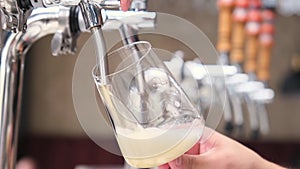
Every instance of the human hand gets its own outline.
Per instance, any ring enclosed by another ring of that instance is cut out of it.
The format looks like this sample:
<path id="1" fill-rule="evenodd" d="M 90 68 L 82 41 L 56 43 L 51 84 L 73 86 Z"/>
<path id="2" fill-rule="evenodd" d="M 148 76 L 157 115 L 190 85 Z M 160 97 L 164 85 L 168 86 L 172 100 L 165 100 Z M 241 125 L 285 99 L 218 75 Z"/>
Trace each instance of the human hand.
<path id="1" fill-rule="evenodd" d="M 237 142 L 225 136 L 210 129 L 206 128 L 204 136 L 197 144 L 190 149 L 187 153 L 172 161 L 159 167 L 159 169 L 215 169 L 285 169 L 279 166 L 264 159 L 256 153 L 248 148 Z"/>

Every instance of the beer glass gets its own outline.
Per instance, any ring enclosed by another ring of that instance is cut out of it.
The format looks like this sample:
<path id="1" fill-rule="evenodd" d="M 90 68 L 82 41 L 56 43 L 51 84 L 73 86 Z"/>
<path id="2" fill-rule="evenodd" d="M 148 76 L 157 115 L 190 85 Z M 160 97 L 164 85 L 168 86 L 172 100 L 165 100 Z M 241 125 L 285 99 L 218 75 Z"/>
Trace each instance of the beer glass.
<path id="1" fill-rule="evenodd" d="M 151 168 L 168 162 L 183 154 L 191 148 L 201 137 L 204 126 L 204 121 L 201 112 L 195 108 L 182 89 L 174 79 L 169 71 L 154 51 L 149 42 L 143 41 L 140 41 L 124 46 L 108 54 L 107 58 L 108 74 L 104 77 L 100 77 L 99 67 L 97 64 L 93 70 L 93 76 L 97 89 L 106 108 L 109 119 L 114 130 L 117 141 L 123 156 L 128 164 L 138 168 Z"/>

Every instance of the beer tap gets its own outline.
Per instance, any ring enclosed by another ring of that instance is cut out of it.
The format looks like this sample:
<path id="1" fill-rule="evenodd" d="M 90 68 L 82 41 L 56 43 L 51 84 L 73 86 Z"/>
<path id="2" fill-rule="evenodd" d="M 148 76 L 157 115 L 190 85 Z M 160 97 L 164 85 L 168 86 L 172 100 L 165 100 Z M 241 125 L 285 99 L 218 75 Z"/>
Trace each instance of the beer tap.
<path id="1" fill-rule="evenodd" d="M 245 72 L 250 76 L 250 80 L 255 80 L 256 78 L 256 73 L 255 75 L 256 69 L 256 62 L 258 50 L 258 39 L 260 30 L 261 22 L 261 15 L 260 10 L 261 4 L 260 0 L 250 0 L 249 3 L 249 10 L 247 15 L 246 30 L 247 37 L 246 40 L 246 47 L 245 49 L 246 61 L 244 65 Z"/>
<path id="2" fill-rule="evenodd" d="M 266 134 L 269 130 L 268 117 L 265 106 L 263 101 L 264 99 L 266 104 L 270 102 L 274 96 L 273 90 L 265 88 L 265 78 L 269 77 L 268 73 L 269 63 L 269 59 L 270 47 L 273 41 L 272 37 L 273 31 L 272 26 L 268 23 L 262 21 L 267 18 L 273 18 L 270 14 L 265 12 L 261 13 L 261 8 L 262 6 L 261 1 L 253 1 L 255 0 L 249 2 L 249 9 L 248 18 L 246 26 L 247 37 L 246 50 L 246 56 L 245 71 L 249 74 L 250 78 L 250 82 L 242 88 L 250 88 L 244 91 L 240 91 L 244 94 L 248 110 L 251 130 L 252 130 L 252 138 L 258 138 L 260 134 Z"/>
<path id="3" fill-rule="evenodd" d="M 259 80 L 265 83 L 266 88 L 268 84 L 267 84 L 270 78 L 270 59 L 273 45 L 274 41 L 274 34 L 275 30 L 274 26 L 275 18 L 275 8 L 276 2 L 275 0 L 271 1 L 270 0 L 268 1 L 263 1 L 262 19 L 262 23 L 259 38 L 260 49 L 259 54 L 258 60 L 257 75 L 258 80 Z"/>
<path id="4" fill-rule="evenodd" d="M 246 36 L 246 41 L 245 54 L 246 58 L 244 66 L 245 71 L 249 76 L 249 82 L 242 87 L 246 89 L 243 91 L 239 91 L 243 93 L 245 99 L 245 103 L 247 106 L 249 116 L 249 120 L 251 132 L 252 137 L 257 138 L 259 134 L 258 112 L 257 112 L 255 103 L 253 102 L 255 101 L 250 98 L 250 94 L 254 92 L 263 88 L 263 84 L 259 84 L 262 82 L 256 81 L 257 58 L 258 51 L 259 47 L 259 35 L 261 24 L 261 19 L 262 21 L 260 9 L 261 9 L 261 1 L 259 0 L 253 0 L 249 1 L 249 10 L 247 15 L 247 19 L 246 26 L 245 28 L 247 37 Z"/>
<path id="5" fill-rule="evenodd" d="M 231 77 L 228 78 L 227 81 L 228 92 L 231 97 L 232 107 L 234 115 L 234 122 L 237 127 L 238 133 L 239 136 L 240 134 L 241 136 L 244 123 L 244 120 L 242 106 L 242 102 L 241 100 L 243 99 L 241 95 L 235 91 L 235 87 L 240 84 L 245 83 L 249 80 L 249 76 L 242 72 L 242 67 L 244 59 L 244 51 L 245 33 L 244 33 L 247 16 L 248 0 L 236 0 L 235 5 L 232 16 L 233 16 L 233 21 L 232 42 L 232 46 L 230 54 L 230 63 L 236 67 L 238 71 L 238 72 Z"/>
<path id="6" fill-rule="evenodd" d="M 106 85 L 107 83 L 106 75 L 108 74 L 108 69 L 106 53 L 106 47 L 103 33 L 102 28 L 101 30 L 103 24 L 102 13 L 102 9 L 103 9 L 98 3 L 88 0 L 81 0 L 79 4 L 80 8 L 82 12 L 85 24 L 87 29 L 90 30 L 93 35 L 93 39 L 95 44 L 96 44 L 95 50 L 96 54 L 96 63 L 98 66 L 100 74 L 100 79 L 102 84 Z"/>
<path id="7" fill-rule="evenodd" d="M 232 11 L 234 3 L 234 1 L 232 0 L 219 0 L 217 6 L 218 4 L 219 9 L 219 13 L 218 30 L 218 34 L 217 49 L 219 52 L 220 53 L 219 60 L 218 62 L 221 64 L 229 64 L 229 54 L 231 46 L 230 45 L 231 33 L 232 17 Z"/>
<path id="8" fill-rule="evenodd" d="M 233 13 L 233 21 L 232 42 L 232 46 L 230 54 L 230 63 L 238 68 L 239 72 L 242 72 L 243 63 L 244 59 L 244 53 L 245 35 L 245 24 L 247 19 L 248 5 L 248 0 L 236 0 L 235 3 L 235 7 Z"/>
<path id="9" fill-rule="evenodd" d="M 229 63 L 229 54 L 231 46 L 230 45 L 231 30 L 232 18 L 231 16 L 234 3 L 234 1 L 232 0 L 219 0 L 217 6 L 218 4 L 219 9 L 218 34 L 217 49 L 219 52 L 219 58 L 217 62 L 222 65 L 228 65 Z M 232 111 L 230 105 L 230 98 L 228 97 L 222 98 L 224 97 L 220 97 L 219 99 L 221 103 L 224 103 L 224 111 L 223 109 L 224 115 L 225 125 L 225 129 L 228 134 L 231 134 L 233 129 L 232 118 Z M 215 86 L 215 89 L 223 95 L 228 96 L 228 92 L 227 92 L 225 84 L 223 84 L 217 83 L 221 85 Z"/>
<path id="10" fill-rule="evenodd" d="M 270 60 L 272 48 L 274 41 L 274 31 L 275 33 L 274 26 L 275 14 L 276 0 L 263 0 L 262 21 L 261 29 L 259 37 L 260 48 L 258 56 L 257 77 L 258 80 L 264 83 L 265 88 L 261 91 L 252 94 L 252 98 L 256 103 L 257 107 L 260 133 L 262 134 L 266 134 L 270 131 L 268 115 L 266 108 L 266 104 L 271 103 L 274 97 L 274 91 L 268 87 L 268 82 L 270 78 Z"/>

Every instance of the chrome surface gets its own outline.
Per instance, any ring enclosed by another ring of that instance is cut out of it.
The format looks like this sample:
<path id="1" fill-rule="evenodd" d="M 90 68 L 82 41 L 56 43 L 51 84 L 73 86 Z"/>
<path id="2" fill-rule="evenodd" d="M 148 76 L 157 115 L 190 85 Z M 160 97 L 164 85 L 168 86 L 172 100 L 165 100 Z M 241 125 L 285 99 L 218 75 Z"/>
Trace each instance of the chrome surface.
<path id="1" fill-rule="evenodd" d="M 0 106 L 1 110 L 0 123 L 0 135 L 1 133 L 0 142 L 0 169 L 10 169 L 14 168 L 15 163 L 18 135 L 19 118 L 21 109 L 22 88 L 25 57 L 27 52 L 34 42 L 43 37 L 50 34 L 54 34 L 60 26 L 59 19 L 66 18 L 70 16 L 66 13 L 60 17 L 60 7 L 53 7 L 51 8 L 45 8 L 35 9 L 28 21 L 28 28 L 26 32 L 10 33 L 5 42 L 1 52 L 0 73 Z"/>
<path id="2" fill-rule="evenodd" d="M 19 1 L 23 3 L 17 4 L 19 3 L 15 0 L 0 0 L 0 11 L 1 23 L 2 29 L 15 32 L 22 31 L 26 31 L 27 26 L 26 23 L 27 20 L 31 13 L 33 9 L 33 6 L 31 5 L 29 0 L 27 0 Z"/>

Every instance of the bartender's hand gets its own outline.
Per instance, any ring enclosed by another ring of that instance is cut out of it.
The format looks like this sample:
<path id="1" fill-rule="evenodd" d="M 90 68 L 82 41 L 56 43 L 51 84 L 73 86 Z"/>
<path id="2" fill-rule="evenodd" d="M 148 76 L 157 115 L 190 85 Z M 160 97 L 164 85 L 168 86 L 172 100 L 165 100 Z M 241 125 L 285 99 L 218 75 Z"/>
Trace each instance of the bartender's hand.
<path id="1" fill-rule="evenodd" d="M 160 166 L 159 169 L 285 169 L 277 165 L 266 160 L 261 157 L 256 153 L 248 148 L 237 142 L 225 136 L 210 129 L 206 128 L 206 137 L 197 144 L 185 154 L 178 158 L 172 161 L 167 164 Z"/>

